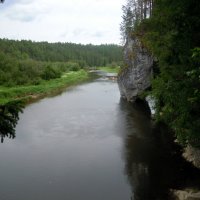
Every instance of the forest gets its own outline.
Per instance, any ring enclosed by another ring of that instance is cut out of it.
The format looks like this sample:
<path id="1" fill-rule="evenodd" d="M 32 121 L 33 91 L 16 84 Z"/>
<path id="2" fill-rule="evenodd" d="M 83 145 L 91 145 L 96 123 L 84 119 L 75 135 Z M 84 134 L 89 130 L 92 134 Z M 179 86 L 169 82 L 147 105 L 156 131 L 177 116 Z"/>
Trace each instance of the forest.
<path id="1" fill-rule="evenodd" d="M 168 125 L 175 134 L 179 142 L 183 145 L 190 144 L 194 146 L 200 146 L 200 117 L 199 113 L 200 107 L 200 27 L 200 5 L 198 0 L 178 0 L 174 1 L 170 0 L 128 0 L 126 5 L 123 6 L 123 20 L 121 24 L 121 31 L 124 44 L 130 37 L 134 38 L 136 37 L 141 41 L 143 48 L 147 49 L 149 53 L 154 59 L 152 83 L 152 87 L 149 94 L 155 99 L 156 104 L 155 108 L 156 112 L 155 118 L 157 122 L 162 122 Z"/>
<path id="2" fill-rule="evenodd" d="M 30 41 L 24 40 L 19 41 L 4 39 L 0 39 L 0 85 L 6 86 L 25 85 L 29 84 L 35 85 L 39 84 L 41 80 L 48 80 L 52 79 L 59 78 L 63 72 L 72 71 L 77 71 L 80 69 L 84 69 L 92 67 L 111 65 L 116 66 L 121 64 L 122 58 L 122 47 L 117 45 L 112 44 L 98 45 L 93 45 L 91 44 L 85 45 L 69 43 L 59 43 L 37 42 Z"/>

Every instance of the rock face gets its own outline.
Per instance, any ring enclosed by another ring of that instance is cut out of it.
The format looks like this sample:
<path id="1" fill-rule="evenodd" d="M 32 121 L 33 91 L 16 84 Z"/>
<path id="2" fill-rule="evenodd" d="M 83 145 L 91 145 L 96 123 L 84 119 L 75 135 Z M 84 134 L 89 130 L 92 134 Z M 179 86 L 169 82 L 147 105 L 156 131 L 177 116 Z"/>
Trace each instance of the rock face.
<path id="1" fill-rule="evenodd" d="M 193 147 L 190 145 L 188 145 L 184 150 L 183 157 L 190 162 L 193 163 L 194 166 L 200 169 L 200 149 L 198 149 L 194 147 Z"/>
<path id="2" fill-rule="evenodd" d="M 118 84 L 121 96 L 121 97 L 125 98 L 129 101 L 135 101 L 140 94 L 145 90 L 151 86 L 150 80 L 152 75 L 153 58 L 149 54 L 145 48 L 143 48 L 141 42 L 136 38 L 128 38 L 124 48 L 124 58 L 126 67 L 121 72 L 118 77 Z"/>
<path id="3" fill-rule="evenodd" d="M 176 200 L 200 200 L 200 192 L 195 192 L 189 189 L 185 190 L 178 190 L 172 191 L 174 194 Z"/>

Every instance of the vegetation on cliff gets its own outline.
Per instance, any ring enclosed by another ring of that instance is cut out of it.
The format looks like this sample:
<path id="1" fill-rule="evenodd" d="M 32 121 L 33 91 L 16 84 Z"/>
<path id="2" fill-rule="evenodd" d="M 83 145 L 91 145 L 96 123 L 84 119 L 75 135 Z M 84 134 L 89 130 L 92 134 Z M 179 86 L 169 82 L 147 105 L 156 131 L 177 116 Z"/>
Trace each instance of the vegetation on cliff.
<path id="1" fill-rule="evenodd" d="M 156 99 L 156 120 L 163 121 L 169 125 L 175 133 L 180 143 L 184 145 L 189 143 L 195 146 L 200 146 L 200 117 L 199 113 L 200 107 L 200 26 L 200 5 L 198 0 L 178 0 L 174 1 L 170 0 L 128 0 L 126 5 L 123 8 L 124 13 L 122 25 L 121 26 L 123 38 L 134 37 L 138 37 L 142 43 L 143 47 L 149 50 L 149 51 L 155 59 L 154 68 L 154 77 L 152 81 L 152 88 L 151 95 Z"/>

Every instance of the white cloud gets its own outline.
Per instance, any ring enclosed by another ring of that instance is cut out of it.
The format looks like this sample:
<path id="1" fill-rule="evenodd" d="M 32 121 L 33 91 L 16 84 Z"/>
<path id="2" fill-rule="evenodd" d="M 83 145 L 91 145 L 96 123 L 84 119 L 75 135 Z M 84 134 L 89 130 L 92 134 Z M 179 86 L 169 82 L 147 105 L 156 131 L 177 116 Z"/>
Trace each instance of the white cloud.
<path id="1" fill-rule="evenodd" d="M 64 42 L 87 43 L 101 44 L 102 43 L 120 43 L 120 38 L 119 25 L 121 21 L 121 7 L 124 3 L 125 0 L 56 0 L 58 1 L 50 0 L 14 0 L 5 0 L 4 4 L 0 4 L 0 38 L 23 39 L 30 39 L 36 41 L 44 41 L 55 42 L 59 41 Z"/>

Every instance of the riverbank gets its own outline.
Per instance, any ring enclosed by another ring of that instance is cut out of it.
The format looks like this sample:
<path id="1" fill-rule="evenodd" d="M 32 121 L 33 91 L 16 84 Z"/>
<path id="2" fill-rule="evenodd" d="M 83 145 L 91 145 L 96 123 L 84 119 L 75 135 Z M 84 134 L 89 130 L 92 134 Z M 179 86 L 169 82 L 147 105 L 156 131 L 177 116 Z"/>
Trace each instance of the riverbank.
<path id="1" fill-rule="evenodd" d="M 96 69 L 110 73 L 118 73 L 120 70 L 120 66 L 115 67 L 109 66 L 105 66 L 107 67 L 99 67 Z"/>
<path id="2" fill-rule="evenodd" d="M 89 79 L 89 75 L 87 71 L 83 70 L 79 70 L 81 71 L 74 72 L 70 72 L 63 74 L 61 78 L 54 79 L 47 81 L 41 81 L 41 83 L 37 85 L 18 86 L 14 87 L 0 87 L 0 105 L 3 105 L 9 102 L 17 100 L 25 100 L 26 103 L 30 102 L 37 99 L 41 98 L 45 96 L 57 93 L 61 91 L 67 87 L 77 84 Z"/>

